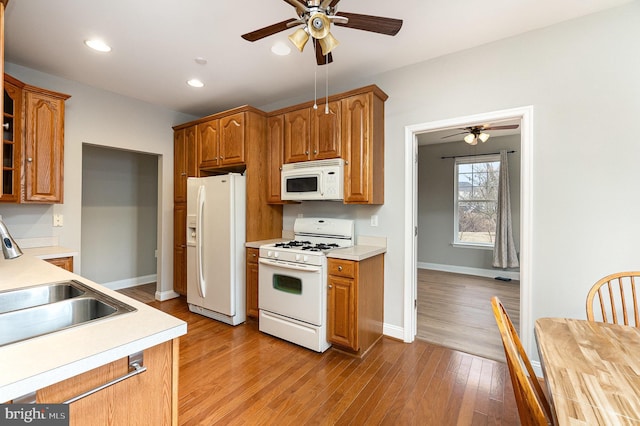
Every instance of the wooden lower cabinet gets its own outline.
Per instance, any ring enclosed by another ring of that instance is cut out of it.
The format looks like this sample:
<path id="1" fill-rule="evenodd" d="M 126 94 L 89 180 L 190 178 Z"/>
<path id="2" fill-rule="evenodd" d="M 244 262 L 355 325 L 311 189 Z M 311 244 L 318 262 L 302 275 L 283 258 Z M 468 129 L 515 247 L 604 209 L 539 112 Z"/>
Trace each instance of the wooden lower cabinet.
<path id="1" fill-rule="evenodd" d="M 246 248 L 246 298 L 247 302 L 246 311 L 247 316 L 257 319 L 259 315 L 258 294 L 258 265 L 259 249 L 255 248 Z"/>
<path id="2" fill-rule="evenodd" d="M 186 266 L 187 259 L 186 232 L 186 203 L 174 203 L 174 265 L 173 288 L 175 292 L 186 296 L 187 292 L 187 279 L 186 275 L 187 271 Z"/>
<path id="3" fill-rule="evenodd" d="M 69 257 L 64 257 L 56 258 L 44 259 L 48 262 L 59 267 L 71 272 L 73 272 L 73 256 L 67 256 Z"/>
<path id="4" fill-rule="evenodd" d="M 84 426 L 127 425 L 177 425 L 177 388 L 179 339 L 175 339 L 145 350 L 143 364 L 148 369 L 143 372 L 69 404 L 70 425 Z M 129 368 L 127 357 L 36 391 L 36 403 L 60 403 L 126 374 Z"/>
<path id="5" fill-rule="evenodd" d="M 328 258 L 328 285 L 327 340 L 337 348 L 358 356 L 362 356 L 382 337 L 383 329 L 384 259 L 385 255 L 381 254 L 361 261 L 357 261 Z"/>

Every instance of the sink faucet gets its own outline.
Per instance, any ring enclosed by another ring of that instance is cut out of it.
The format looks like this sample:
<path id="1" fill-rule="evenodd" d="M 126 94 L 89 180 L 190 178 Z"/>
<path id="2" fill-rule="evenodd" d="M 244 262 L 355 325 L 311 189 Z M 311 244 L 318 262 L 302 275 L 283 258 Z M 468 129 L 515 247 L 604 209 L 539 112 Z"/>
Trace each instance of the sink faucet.
<path id="1" fill-rule="evenodd" d="M 5 259 L 13 259 L 18 257 L 23 254 L 21 250 L 11 236 L 5 224 L 0 219 L 0 237 L 2 248 L 3 254 Z"/>

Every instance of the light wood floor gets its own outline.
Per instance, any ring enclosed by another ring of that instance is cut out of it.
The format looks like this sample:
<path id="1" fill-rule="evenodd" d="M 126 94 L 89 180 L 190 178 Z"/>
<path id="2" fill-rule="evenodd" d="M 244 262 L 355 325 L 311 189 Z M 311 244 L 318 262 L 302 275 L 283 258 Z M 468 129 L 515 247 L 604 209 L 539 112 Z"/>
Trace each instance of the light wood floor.
<path id="1" fill-rule="evenodd" d="M 505 362 L 504 353 L 499 333 L 492 312 L 490 298 L 496 294 L 502 301 L 517 329 L 519 325 L 519 281 L 505 282 L 489 278 L 422 269 L 418 269 L 417 338 L 486 358 Z"/>
<path id="2" fill-rule="evenodd" d="M 410 345 L 384 337 L 362 361 L 330 349 L 319 354 L 260 332 L 255 320 L 233 327 L 189 312 L 184 297 L 163 302 L 149 302 L 152 306 L 188 322 L 188 333 L 180 338 L 179 425 L 307 425 L 485 425 L 490 424 L 519 425 L 513 391 L 505 364 L 460 352 L 418 340 Z"/>

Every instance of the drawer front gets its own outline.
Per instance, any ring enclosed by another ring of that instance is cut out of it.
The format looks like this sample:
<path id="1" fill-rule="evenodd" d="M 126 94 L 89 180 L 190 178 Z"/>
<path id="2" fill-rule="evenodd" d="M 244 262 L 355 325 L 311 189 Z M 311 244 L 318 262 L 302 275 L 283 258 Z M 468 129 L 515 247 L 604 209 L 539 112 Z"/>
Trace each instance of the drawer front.
<path id="1" fill-rule="evenodd" d="M 348 260 L 334 259 L 330 258 L 328 261 L 328 274 L 352 278 L 354 278 L 355 274 L 356 262 Z"/>

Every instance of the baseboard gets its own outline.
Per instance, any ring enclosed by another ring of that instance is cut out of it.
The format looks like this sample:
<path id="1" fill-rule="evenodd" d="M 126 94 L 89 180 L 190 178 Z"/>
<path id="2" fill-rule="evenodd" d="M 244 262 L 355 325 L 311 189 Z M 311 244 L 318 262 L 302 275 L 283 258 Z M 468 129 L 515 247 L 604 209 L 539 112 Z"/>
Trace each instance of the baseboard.
<path id="1" fill-rule="evenodd" d="M 157 291 L 155 293 L 155 299 L 159 301 L 164 301 L 179 297 L 181 296 L 180 294 L 172 290 L 168 290 L 170 291 L 161 291 L 163 292 Z"/>
<path id="2" fill-rule="evenodd" d="M 149 275 L 127 279 L 109 282 L 101 284 L 110 289 L 114 290 L 118 290 L 126 288 L 133 287 L 140 285 L 152 283 L 157 282 L 157 273 Z"/>
<path id="3" fill-rule="evenodd" d="M 383 324 L 383 335 L 402 341 L 404 341 L 404 328 L 402 327 L 397 326 L 388 324 L 384 323 L 386 324 Z"/>
<path id="4" fill-rule="evenodd" d="M 515 280 L 520 280 L 520 275 L 518 271 L 507 271 L 496 269 L 492 269 L 488 270 L 486 269 L 469 267 L 421 262 L 417 262 L 417 267 L 420 269 L 428 269 L 446 272 L 458 273 L 462 274 L 486 277 L 489 278 L 494 278 L 498 276 L 508 278 Z"/>

